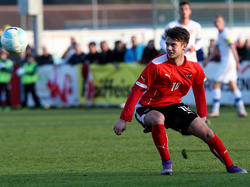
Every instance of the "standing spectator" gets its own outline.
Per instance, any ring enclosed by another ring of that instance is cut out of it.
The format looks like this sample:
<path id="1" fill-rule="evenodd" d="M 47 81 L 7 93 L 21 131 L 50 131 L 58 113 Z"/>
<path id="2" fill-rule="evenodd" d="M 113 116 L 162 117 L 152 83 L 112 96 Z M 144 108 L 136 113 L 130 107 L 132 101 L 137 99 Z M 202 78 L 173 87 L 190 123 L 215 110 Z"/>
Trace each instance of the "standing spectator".
<path id="1" fill-rule="evenodd" d="M 239 56 L 239 60 L 241 63 L 243 59 L 246 54 L 246 52 L 245 41 L 241 38 L 239 38 L 236 43 L 236 48 Z"/>
<path id="2" fill-rule="evenodd" d="M 147 45 L 144 49 L 142 58 L 141 63 L 143 64 L 147 64 L 149 62 L 159 54 L 155 47 L 154 42 L 154 40 L 149 40 L 148 44 Z"/>
<path id="3" fill-rule="evenodd" d="M 75 48 L 77 43 L 75 38 L 72 36 L 70 38 L 70 45 L 63 54 L 62 57 L 64 60 L 63 62 L 66 63 L 68 63 L 68 61 L 75 52 Z"/>
<path id="4" fill-rule="evenodd" d="M 132 47 L 126 50 L 124 60 L 127 63 L 140 62 L 142 58 L 144 47 L 144 45 L 139 43 L 138 42 L 136 35 L 131 37 Z"/>
<path id="5" fill-rule="evenodd" d="M 81 64 L 85 63 L 86 57 L 86 55 L 82 50 L 79 44 L 76 44 L 75 48 L 75 52 L 71 57 L 68 62 L 70 65 L 75 65 L 81 63 Z"/>
<path id="6" fill-rule="evenodd" d="M 245 45 L 245 51 L 246 49 L 245 56 L 243 58 L 243 60 L 250 60 L 250 38 L 248 38 L 247 40 L 246 38 Z"/>
<path id="7" fill-rule="evenodd" d="M 100 44 L 101 49 L 100 58 L 100 64 L 105 64 L 110 63 L 114 61 L 113 54 L 113 53 L 110 49 L 106 41 L 102 41 Z"/>
<path id="8" fill-rule="evenodd" d="M 208 55 L 206 56 L 210 56 L 215 49 L 216 47 L 216 43 L 215 39 L 210 39 L 210 41 L 208 49 Z M 220 54 L 219 50 L 216 50 L 216 53 L 215 56 L 210 60 L 216 62 L 220 62 Z"/>
<path id="9" fill-rule="evenodd" d="M 196 61 L 197 61 L 196 51 L 197 51 L 202 48 L 201 28 L 200 24 L 190 19 L 192 12 L 190 5 L 188 1 L 183 1 L 179 3 L 179 19 L 170 22 L 166 25 L 165 30 L 172 28 L 177 26 L 182 27 L 188 30 L 190 34 L 190 40 L 188 44 L 188 46 L 185 52 L 185 54 L 189 60 Z M 164 53 L 166 50 L 165 38 L 164 33 L 161 38 L 160 44 Z"/>
<path id="10" fill-rule="evenodd" d="M 48 47 L 43 46 L 43 54 L 39 56 L 36 57 L 36 59 L 38 66 L 44 65 L 47 64 L 54 64 L 53 58 L 51 54 L 49 52 L 47 48 Z"/>
<path id="11" fill-rule="evenodd" d="M 88 46 L 89 48 L 89 53 L 87 55 L 86 59 L 89 64 L 94 64 L 92 63 L 96 64 L 99 64 L 100 62 L 100 53 L 97 51 L 96 44 L 95 42 L 90 42 Z"/>
<path id="12" fill-rule="evenodd" d="M 221 16 L 217 16 L 215 20 L 215 25 L 219 32 L 216 47 L 213 52 L 204 62 L 204 66 L 206 66 L 216 54 L 216 50 L 218 49 L 220 50 L 221 58 L 220 66 L 214 76 L 213 95 L 213 104 L 211 113 L 208 114 L 208 117 L 219 117 L 220 111 L 221 87 L 222 83 L 229 84 L 230 89 L 234 95 L 235 103 L 238 109 L 238 117 L 246 117 L 247 115 L 242 98 L 241 92 L 238 88 L 237 83 L 237 70 L 240 71 L 241 69 L 238 54 L 235 46 L 232 39 L 232 35 L 226 27 L 225 29 L 225 19 Z"/>
<path id="13" fill-rule="evenodd" d="M 24 100 L 22 104 L 23 107 L 26 107 L 27 105 L 28 94 L 31 93 L 34 101 L 35 103 L 35 107 L 39 107 L 41 106 L 39 98 L 36 93 L 36 91 L 35 86 L 38 79 L 38 73 L 37 64 L 33 56 L 29 56 L 27 60 L 24 64 L 23 67 L 18 69 L 18 74 L 21 75 L 21 81 L 24 86 Z"/>
<path id="14" fill-rule="evenodd" d="M 18 65 L 21 66 L 26 62 L 27 62 L 27 60 L 30 56 L 34 56 L 33 48 L 29 45 L 27 45 L 24 55 L 24 57 L 22 59 L 20 64 Z"/>
<path id="15" fill-rule="evenodd" d="M 113 52 L 114 63 L 115 62 L 117 63 L 124 62 L 124 58 L 126 50 L 126 46 L 125 45 L 122 41 L 118 40 L 116 41 L 115 42 L 115 46 Z"/>
<path id="16" fill-rule="evenodd" d="M 6 103 L 5 110 L 9 110 L 10 108 L 10 97 L 9 84 L 11 79 L 11 75 L 13 68 L 13 62 L 9 59 L 8 58 L 8 53 L 4 50 L 2 49 L 0 53 L 0 101 L 2 106 L 2 100 L 1 102 L 2 96 L 2 92 L 5 92 L 5 97 Z"/>

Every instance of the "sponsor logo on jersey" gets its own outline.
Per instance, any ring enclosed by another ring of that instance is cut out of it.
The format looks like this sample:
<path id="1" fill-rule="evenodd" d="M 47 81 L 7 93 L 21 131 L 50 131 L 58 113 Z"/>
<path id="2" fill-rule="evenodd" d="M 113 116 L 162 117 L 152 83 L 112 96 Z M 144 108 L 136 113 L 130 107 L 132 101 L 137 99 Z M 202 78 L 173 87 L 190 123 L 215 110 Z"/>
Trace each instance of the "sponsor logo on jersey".
<path id="1" fill-rule="evenodd" d="M 186 74 L 187 79 L 188 78 L 192 77 L 192 73 L 187 73 L 189 74 Z"/>
<path id="2" fill-rule="evenodd" d="M 164 75 L 170 78 L 170 75 L 172 74 L 166 74 Z"/>

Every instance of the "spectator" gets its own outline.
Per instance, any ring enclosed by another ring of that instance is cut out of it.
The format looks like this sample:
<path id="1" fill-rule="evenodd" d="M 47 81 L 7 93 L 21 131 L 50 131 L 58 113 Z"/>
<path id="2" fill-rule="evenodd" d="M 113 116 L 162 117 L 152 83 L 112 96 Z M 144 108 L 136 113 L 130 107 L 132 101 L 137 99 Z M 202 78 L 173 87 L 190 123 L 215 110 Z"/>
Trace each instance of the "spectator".
<path id="1" fill-rule="evenodd" d="M 99 64 L 100 62 L 100 53 L 97 51 L 96 44 L 95 42 L 90 42 L 88 48 L 89 46 L 89 53 L 88 53 L 86 58 L 87 62 L 87 63 L 91 64 L 95 63 L 93 64 Z"/>
<path id="2" fill-rule="evenodd" d="M 27 62 L 28 57 L 33 56 L 34 56 L 34 53 L 32 47 L 29 45 L 27 45 L 24 55 L 24 56 L 21 61 L 21 64 L 18 65 L 22 66 L 25 62 Z"/>
<path id="3" fill-rule="evenodd" d="M 245 51 L 246 49 L 245 56 L 243 58 L 243 60 L 250 60 L 250 38 L 248 38 L 247 40 L 246 38 L 245 45 Z"/>
<path id="4" fill-rule="evenodd" d="M 71 57 L 68 62 L 70 65 L 75 65 L 81 63 L 81 64 L 85 63 L 86 58 L 86 54 L 82 51 L 80 45 L 78 44 L 76 44 L 75 48 L 75 52 Z"/>
<path id="5" fill-rule="evenodd" d="M 38 77 L 38 71 L 37 64 L 33 56 L 29 56 L 23 66 L 23 67 L 18 69 L 17 73 L 20 75 L 21 75 L 21 81 L 24 86 L 24 100 L 22 104 L 23 108 L 27 106 L 28 94 L 31 93 L 34 101 L 35 103 L 35 107 L 39 107 L 41 106 L 39 98 L 36 93 L 35 85 L 37 81 Z"/>
<path id="6" fill-rule="evenodd" d="M 116 41 L 115 42 L 115 46 L 113 52 L 114 63 L 115 62 L 117 63 L 124 62 L 124 58 L 126 50 L 126 46 L 125 45 L 122 41 L 118 40 Z"/>
<path id="7" fill-rule="evenodd" d="M 137 36 L 133 36 L 131 37 L 132 47 L 126 50 L 124 60 L 127 63 L 140 62 L 142 58 L 144 47 L 144 45 L 138 43 L 138 41 L 136 37 Z"/>
<path id="8" fill-rule="evenodd" d="M 159 54 L 155 47 L 154 42 L 154 40 L 149 40 L 148 44 L 147 45 L 144 49 L 141 62 L 143 64 L 147 64 L 149 62 Z"/>
<path id="9" fill-rule="evenodd" d="M 110 49 L 106 41 L 102 41 L 100 45 L 101 49 L 100 58 L 100 64 L 106 64 L 114 61 L 113 54 L 113 53 Z"/>
<path id="10" fill-rule="evenodd" d="M 208 49 L 208 55 L 206 56 L 210 56 L 216 47 L 216 43 L 215 39 L 210 39 L 210 41 Z M 220 62 L 220 54 L 219 50 L 217 50 L 215 56 L 210 60 L 216 62 Z"/>
<path id="11" fill-rule="evenodd" d="M 238 54 L 240 62 L 242 62 L 243 59 L 246 54 L 246 52 L 245 41 L 241 38 L 239 38 L 236 43 L 236 47 Z"/>
<path id="12" fill-rule="evenodd" d="M 70 45 L 64 53 L 63 52 L 62 58 L 64 59 L 64 63 L 68 63 L 68 62 L 71 57 L 75 52 L 75 47 L 77 43 L 74 37 L 72 35 L 70 38 Z"/>
<path id="13" fill-rule="evenodd" d="M 37 60 L 38 66 L 39 66 L 47 64 L 54 64 L 53 58 L 52 56 L 48 51 L 47 47 L 44 46 L 43 49 L 43 54 L 36 57 L 36 62 Z"/>
<path id="14" fill-rule="evenodd" d="M 9 58 L 8 60 L 8 55 L 7 51 L 6 51 L 2 49 L 0 53 L 0 101 L 2 106 L 2 102 L 1 100 L 2 96 L 2 92 L 5 92 L 6 105 L 5 110 L 9 110 L 10 108 L 10 97 L 9 84 L 11 79 L 11 75 L 13 68 L 13 63 Z"/>

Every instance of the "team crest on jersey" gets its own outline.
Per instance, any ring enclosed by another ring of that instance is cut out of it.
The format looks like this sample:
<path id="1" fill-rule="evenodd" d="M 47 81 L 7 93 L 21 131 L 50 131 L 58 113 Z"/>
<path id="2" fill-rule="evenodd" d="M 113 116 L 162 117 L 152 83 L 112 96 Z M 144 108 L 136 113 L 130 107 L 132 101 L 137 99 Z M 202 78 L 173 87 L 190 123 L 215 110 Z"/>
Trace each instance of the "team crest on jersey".
<path id="1" fill-rule="evenodd" d="M 189 74 L 186 74 L 187 79 L 188 78 L 192 77 L 192 73 L 187 73 Z"/>

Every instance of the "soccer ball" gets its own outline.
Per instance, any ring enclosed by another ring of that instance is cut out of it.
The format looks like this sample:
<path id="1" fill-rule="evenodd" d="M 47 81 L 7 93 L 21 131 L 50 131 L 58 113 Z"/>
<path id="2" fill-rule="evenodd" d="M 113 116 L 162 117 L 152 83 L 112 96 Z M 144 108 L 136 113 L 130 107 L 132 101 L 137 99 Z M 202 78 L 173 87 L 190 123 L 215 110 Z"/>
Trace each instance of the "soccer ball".
<path id="1" fill-rule="evenodd" d="M 11 53 L 20 53 L 24 52 L 27 46 L 27 36 L 24 30 L 18 27 L 11 27 L 7 29 L 3 32 L 3 33 L 1 37 L 1 44 L 4 49 Z"/>

